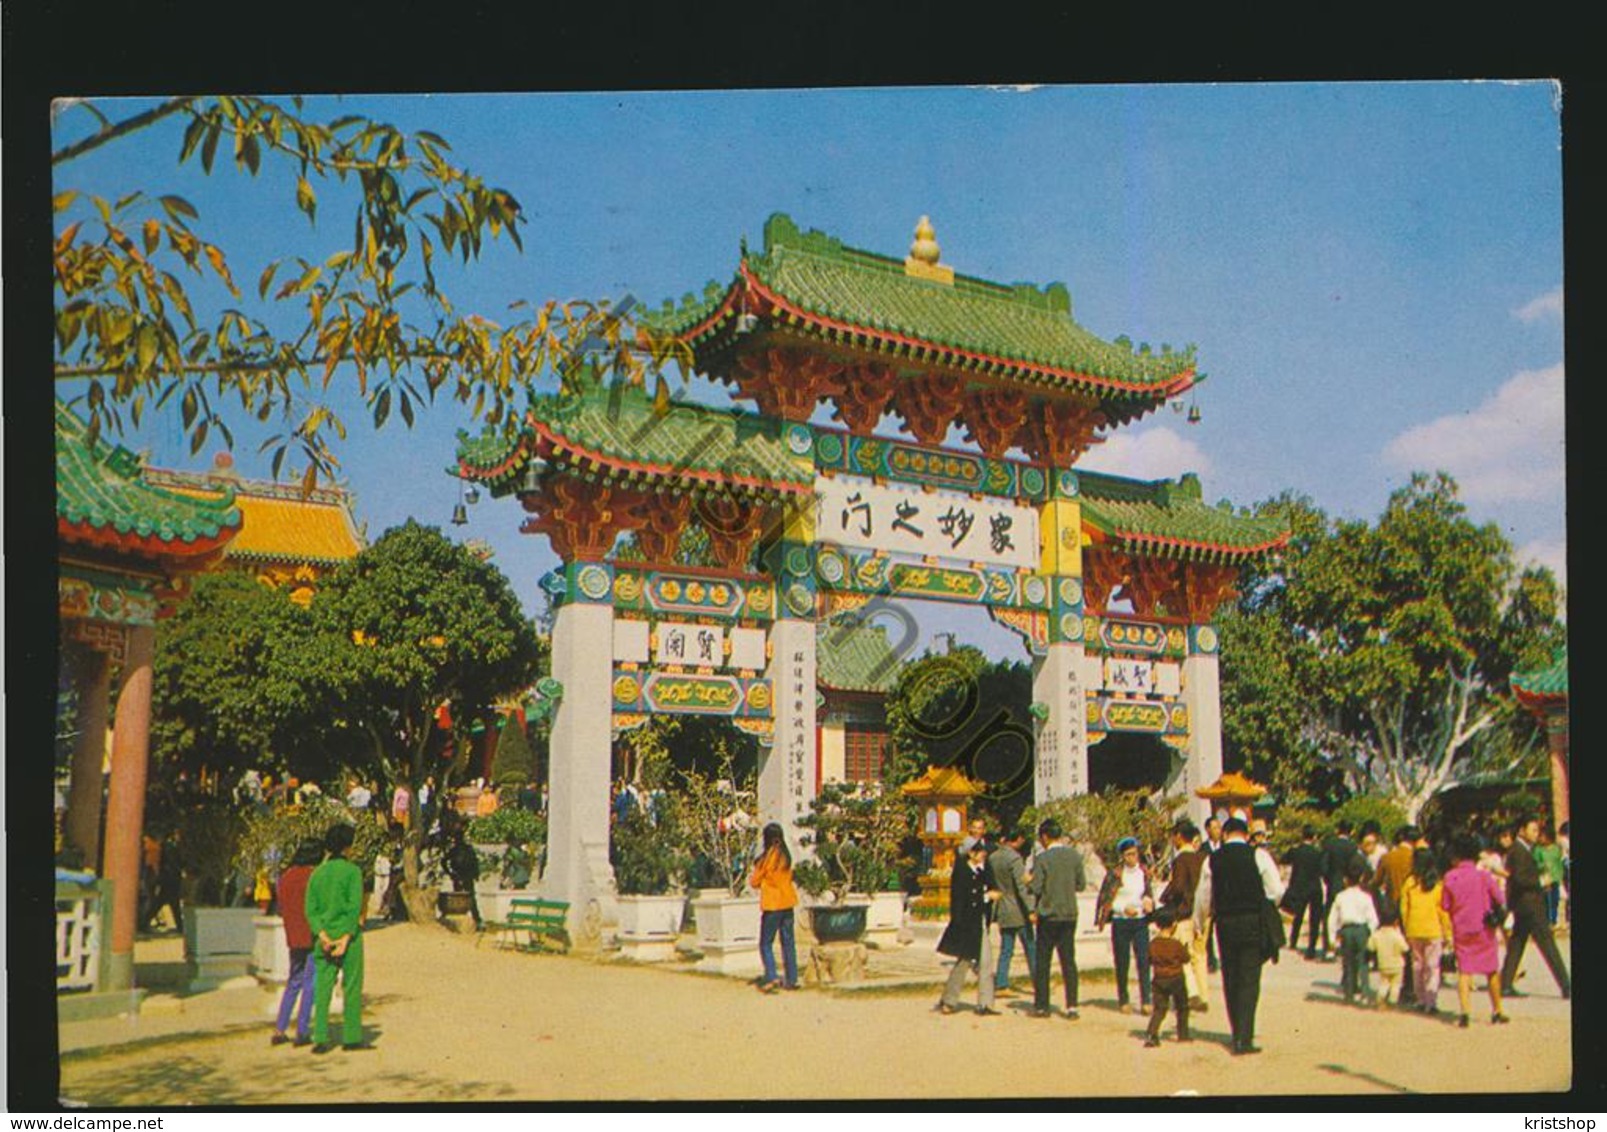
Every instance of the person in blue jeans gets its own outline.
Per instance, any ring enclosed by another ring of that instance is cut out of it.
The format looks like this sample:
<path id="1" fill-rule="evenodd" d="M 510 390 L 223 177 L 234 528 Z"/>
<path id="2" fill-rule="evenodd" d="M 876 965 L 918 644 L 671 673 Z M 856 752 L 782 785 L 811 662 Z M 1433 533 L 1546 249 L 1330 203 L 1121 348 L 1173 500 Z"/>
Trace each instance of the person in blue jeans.
<path id="1" fill-rule="evenodd" d="M 991 887 L 1001 894 L 995 905 L 995 914 L 1000 936 L 1000 951 L 994 976 L 996 993 L 1011 997 L 1015 993 L 1010 987 L 1009 972 L 1016 939 L 1020 938 L 1026 957 L 1029 976 L 1034 967 L 1036 956 L 1034 932 L 1029 917 L 1034 905 L 1029 888 L 1029 877 L 1024 856 L 1027 834 L 1019 829 L 1003 835 L 1000 846 L 988 855 L 987 864 Z"/>
<path id="2" fill-rule="evenodd" d="M 1130 1010 L 1127 975 L 1136 956 L 1141 1013 L 1147 1013 L 1150 1005 L 1149 918 L 1155 907 L 1152 877 L 1141 859 L 1139 843 L 1134 837 L 1123 837 L 1117 844 L 1117 862 L 1107 871 L 1096 902 L 1096 929 L 1108 922 L 1111 926 L 1119 1010 Z"/>
<path id="3" fill-rule="evenodd" d="M 772 822 L 764 827 L 762 850 L 750 877 L 750 886 L 759 891 L 761 908 L 760 949 L 764 972 L 758 988 L 771 994 L 780 989 L 795 990 L 799 987 L 795 942 L 795 913 L 797 894 L 792 875 L 792 861 L 780 824 Z M 783 960 L 784 982 L 778 980 L 773 946 L 779 933 Z"/>

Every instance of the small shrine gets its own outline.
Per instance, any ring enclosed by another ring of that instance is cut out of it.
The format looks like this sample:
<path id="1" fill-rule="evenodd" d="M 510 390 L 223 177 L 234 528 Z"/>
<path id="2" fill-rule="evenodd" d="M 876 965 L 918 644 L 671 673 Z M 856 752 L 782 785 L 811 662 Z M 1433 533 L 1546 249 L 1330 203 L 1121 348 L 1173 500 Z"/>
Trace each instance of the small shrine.
<path id="1" fill-rule="evenodd" d="M 1258 801 L 1269 792 L 1267 787 L 1255 782 L 1235 770 L 1224 774 L 1214 782 L 1195 791 L 1196 796 L 1210 803 L 1212 813 L 1241 811 L 1247 819 Z"/>
<path id="2" fill-rule="evenodd" d="M 611 739 L 660 711 L 717 714 L 760 739 L 759 816 L 791 828 L 806 812 L 824 774 L 822 668 L 819 628 L 843 613 L 904 598 L 971 604 L 1019 635 L 1033 665 L 1033 794 L 1038 803 L 1091 790 L 1088 748 L 1113 732 L 1135 733 L 1161 753 L 1159 788 L 1187 795 L 1222 774 L 1217 632 L 1210 622 L 1244 565 L 1276 552 L 1290 536 L 1284 523 L 1205 504 L 1198 477 L 1145 481 L 1080 470 L 1078 460 L 1112 431 L 1171 405 L 1178 412 L 1201 379 L 1193 349 L 1100 338 L 1077 323 L 1066 286 L 985 281 L 944 262 L 933 223 L 922 216 L 906 256 L 850 246 L 777 213 L 764 224 L 762 248 L 741 244 L 732 275 L 653 310 L 644 322 L 688 347 L 692 367 L 752 408 L 717 408 L 579 377 L 557 395 L 530 396 L 519 430 L 461 437 L 453 476 L 524 505 L 524 532 L 547 538 L 564 564 L 541 583 L 554 602 L 553 673 L 567 691 L 553 721 L 547 892 L 571 903 L 576 929 L 611 897 L 606 841 Z M 705 567 L 687 567 L 677 550 L 694 531 L 708 548 Z"/>
<path id="3" fill-rule="evenodd" d="M 1549 666 L 1512 673 L 1510 683 L 1518 702 L 1541 722 L 1547 735 L 1552 793 L 1552 820 L 1554 829 L 1570 819 L 1569 793 L 1568 657 L 1566 647 L 1556 651 Z"/>
<path id="4" fill-rule="evenodd" d="M 66 843 L 90 870 L 111 884 L 110 909 L 88 892 L 75 895 L 58 890 L 58 969 L 67 971 L 59 985 L 94 992 L 123 991 L 112 1003 L 127 1011 L 131 987 L 149 746 L 155 626 L 185 591 L 189 577 L 217 565 L 242 527 L 243 516 L 230 490 L 202 499 L 148 483 L 137 455 L 102 438 L 92 440 L 83 421 L 58 399 L 55 409 L 55 460 L 57 503 L 58 609 L 62 662 L 77 692 L 76 740 L 64 827 Z M 111 717 L 115 687 L 115 720 L 110 753 L 110 783 L 103 820 L 102 791 L 107 723 Z"/>
<path id="5" fill-rule="evenodd" d="M 957 767 L 929 767 L 922 776 L 903 785 L 901 791 L 915 801 L 919 808 L 918 835 L 926 851 L 928 866 L 919 879 L 921 895 L 910 902 L 910 914 L 918 919 L 936 919 L 947 917 L 950 901 L 950 885 L 957 847 L 964 840 L 970 799 L 986 790 L 986 784 L 971 780 Z"/>

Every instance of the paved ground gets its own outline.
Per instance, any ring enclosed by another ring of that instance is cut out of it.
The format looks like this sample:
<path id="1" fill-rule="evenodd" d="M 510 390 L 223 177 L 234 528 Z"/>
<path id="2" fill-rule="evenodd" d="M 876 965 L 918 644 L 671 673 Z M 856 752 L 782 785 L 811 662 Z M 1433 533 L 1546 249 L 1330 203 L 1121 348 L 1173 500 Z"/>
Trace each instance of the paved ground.
<path id="1" fill-rule="evenodd" d="M 1117 1012 L 1109 979 L 1085 980 L 1081 1021 L 1029 1019 L 1024 999 L 1001 999 L 1004 1016 L 941 1015 L 933 1009 L 944 970 L 926 928 L 909 947 L 873 956 L 870 989 L 761 995 L 743 981 L 598 959 L 498 951 L 438 928 L 398 924 L 369 934 L 366 1016 L 374 1051 L 313 1056 L 307 1049 L 268 1046 L 274 995 L 251 987 L 189 996 L 155 993 L 140 1017 L 72 1023 L 62 1027 L 62 1096 L 94 1105 L 241 1105 L 707 1099 L 946 1098 L 984 1087 L 999 1096 L 1166 1096 L 1187 1090 L 1203 1095 L 1535 1091 L 1568 1089 L 1572 1073 L 1569 1011 L 1537 958 L 1521 985 L 1531 996 L 1509 1004 L 1512 1025 L 1492 1027 L 1482 994 L 1470 1030 L 1419 1016 L 1348 1008 L 1337 1000 L 1338 964 L 1308 963 L 1292 952 L 1266 971 L 1258 1028 L 1259 1057 L 1231 1058 L 1218 984 L 1211 1013 L 1195 1020 L 1196 1042 L 1142 1047 L 1142 1018 Z M 182 967 L 176 938 L 142 941 L 137 954 L 146 985 L 174 979 Z M 989 1056 L 987 1073 L 962 1080 L 945 1070 L 966 1038 L 1014 1048 L 1016 1056 Z M 1454 989 L 1441 1002 L 1454 1011 Z"/>

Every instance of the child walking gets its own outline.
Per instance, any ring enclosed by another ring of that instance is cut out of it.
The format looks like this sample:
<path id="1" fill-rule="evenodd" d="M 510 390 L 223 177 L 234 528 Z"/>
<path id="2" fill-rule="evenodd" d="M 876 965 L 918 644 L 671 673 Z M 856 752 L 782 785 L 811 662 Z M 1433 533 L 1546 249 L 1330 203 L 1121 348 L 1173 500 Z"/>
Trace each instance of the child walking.
<path id="1" fill-rule="evenodd" d="M 1411 949 L 1401 928 L 1399 914 L 1395 909 L 1386 907 L 1377 930 L 1371 934 L 1367 944 L 1368 951 L 1376 955 L 1377 968 L 1383 988 L 1377 1004 L 1380 1009 L 1397 1004 L 1400 1000 L 1403 978 Z"/>
<path id="2" fill-rule="evenodd" d="M 1172 908 L 1164 907 L 1153 914 L 1152 919 L 1158 934 L 1150 941 L 1148 951 L 1152 976 L 1152 1011 L 1145 1044 L 1149 1049 L 1161 1045 L 1159 1034 L 1167 1013 L 1169 1003 L 1176 1007 L 1178 1042 L 1191 1041 L 1188 1027 L 1189 1003 L 1184 972 L 1191 958 L 1189 949 L 1177 938 L 1176 915 Z"/>
<path id="3" fill-rule="evenodd" d="M 1337 894 L 1329 911 L 1328 922 L 1330 938 L 1339 941 L 1342 964 L 1341 987 L 1346 1004 L 1352 1004 L 1358 995 L 1366 997 L 1371 993 L 1368 984 L 1368 939 L 1379 924 L 1375 902 L 1364 885 L 1368 872 L 1363 862 L 1353 861 L 1344 874 L 1346 887 Z"/>

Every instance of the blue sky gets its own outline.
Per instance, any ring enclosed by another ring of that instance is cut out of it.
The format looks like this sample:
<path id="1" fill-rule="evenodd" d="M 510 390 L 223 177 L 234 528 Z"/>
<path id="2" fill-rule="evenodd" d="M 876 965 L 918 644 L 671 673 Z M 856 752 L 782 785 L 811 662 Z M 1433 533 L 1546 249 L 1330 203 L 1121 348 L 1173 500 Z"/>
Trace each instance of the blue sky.
<path id="1" fill-rule="evenodd" d="M 1334 514 L 1373 518 L 1414 469 L 1451 471 L 1475 519 L 1498 522 L 1524 558 L 1565 569 L 1561 138 L 1556 87 L 1549 83 L 1422 82 L 401 96 L 310 99 L 314 114 L 358 113 L 448 137 L 456 160 L 517 196 L 529 217 L 523 256 L 502 242 L 448 284 L 458 307 L 498 318 L 515 299 L 634 296 L 652 305 L 732 275 L 743 235 L 756 245 L 771 211 L 881 253 L 903 255 L 919 215 L 930 215 L 946 262 L 963 272 L 1002 281 L 1065 282 L 1077 320 L 1099 336 L 1199 347 L 1201 423 L 1164 411 L 1112 435 L 1082 466 L 1150 478 L 1198 471 L 1208 497 L 1244 504 L 1293 488 Z M 171 121 L 56 170 L 58 190 L 178 192 L 194 202 L 243 285 L 283 254 L 326 255 L 349 242 L 350 213 L 327 200 L 314 228 L 294 209 L 287 181 L 220 168 L 210 179 L 176 165 L 181 126 Z M 518 535 L 518 504 L 480 502 L 466 527 L 446 526 L 457 488 L 443 473 L 467 414 L 442 402 L 414 429 L 354 430 L 339 454 L 371 535 L 412 515 L 457 537 L 486 539 L 532 611 L 537 577 L 555 562 L 545 539 Z M 166 466 L 203 467 L 210 453 L 190 458 L 176 419 L 161 419 L 123 440 Z M 923 628 L 957 630 L 994 653 L 1020 655 L 1013 636 L 985 621 L 923 612 Z M 267 475 L 251 430 L 240 429 L 235 459 L 246 474 Z M 58 145 L 91 127 L 82 110 L 65 110 L 56 121 Z M 97 103 L 114 117 L 143 103 Z"/>

